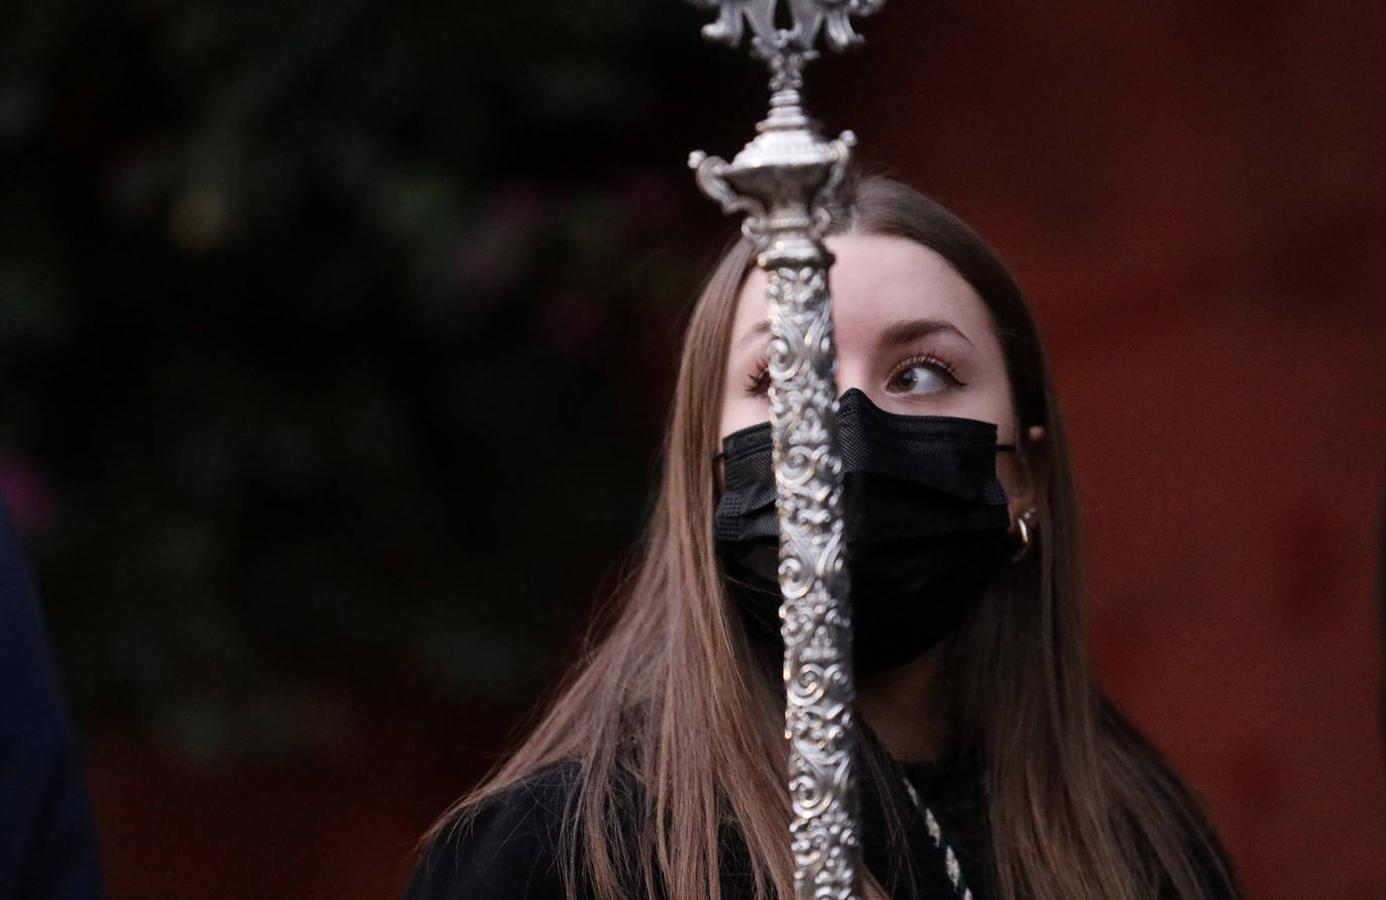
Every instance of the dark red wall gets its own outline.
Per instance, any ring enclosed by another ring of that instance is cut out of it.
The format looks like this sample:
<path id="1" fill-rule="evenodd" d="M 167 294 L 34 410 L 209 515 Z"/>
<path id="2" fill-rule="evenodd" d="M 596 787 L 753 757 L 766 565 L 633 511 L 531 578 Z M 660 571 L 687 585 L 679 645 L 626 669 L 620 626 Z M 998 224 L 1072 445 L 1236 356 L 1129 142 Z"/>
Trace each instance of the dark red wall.
<path id="1" fill-rule="evenodd" d="M 959 209 L 998 245 L 1031 296 L 1047 340 L 1074 451 L 1086 527 L 1089 598 L 1097 663 L 1109 687 L 1204 795 L 1252 897 L 1381 897 L 1386 889 L 1386 760 L 1381 737 L 1381 635 L 1378 540 L 1386 472 L 1386 177 L 1386 19 L 1373 4 L 1118 3 L 892 5 L 867 27 L 869 50 L 838 69 L 857 93 L 831 99 L 822 113 L 831 127 L 853 126 L 865 150 Z"/>

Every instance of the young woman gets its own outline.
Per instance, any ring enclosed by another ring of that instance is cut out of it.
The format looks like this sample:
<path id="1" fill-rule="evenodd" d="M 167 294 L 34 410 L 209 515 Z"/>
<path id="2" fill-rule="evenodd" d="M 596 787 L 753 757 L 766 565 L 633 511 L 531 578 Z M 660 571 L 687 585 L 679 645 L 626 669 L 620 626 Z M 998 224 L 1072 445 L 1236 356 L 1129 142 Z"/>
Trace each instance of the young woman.
<path id="1" fill-rule="evenodd" d="M 1080 900 L 1236 897 L 1233 874 L 1193 795 L 1101 695 L 1088 666 L 1079 590 L 1071 470 L 1049 372 L 1033 320 L 1016 284 L 992 249 L 955 216 L 898 181 L 866 176 L 849 183 L 826 243 L 837 259 L 830 276 L 838 353 L 861 748 L 860 777 L 866 897 Z M 765 280 L 744 240 L 731 248 L 709 278 L 688 325 L 665 447 L 663 479 L 639 564 L 602 634 L 590 645 L 518 751 L 434 825 L 408 891 L 411 900 L 450 898 L 790 898 L 793 892 L 774 562 L 773 479 L 769 462 Z"/>

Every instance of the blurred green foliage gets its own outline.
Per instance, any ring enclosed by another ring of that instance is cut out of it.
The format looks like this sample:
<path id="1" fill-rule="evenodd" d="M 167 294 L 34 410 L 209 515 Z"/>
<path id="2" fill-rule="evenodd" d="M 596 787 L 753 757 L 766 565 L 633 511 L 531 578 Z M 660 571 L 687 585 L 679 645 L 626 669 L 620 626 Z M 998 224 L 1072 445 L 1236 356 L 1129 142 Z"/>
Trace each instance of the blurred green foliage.
<path id="1" fill-rule="evenodd" d="M 704 16 L 676 0 L 521 2 L 70 2 L 47 0 L 0 8 L 0 482 L 27 536 L 69 690 L 86 723 L 153 730 L 198 756 L 290 752 L 321 737 L 312 720 L 316 685 L 338 672 L 421 672 L 462 696 L 513 702 L 531 695 L 583 621 L 596 586 L 637 534 L 651 488 L 679 321 L 723 224 L 681 165 L 692 146 L 732 152 L 749 134 L 764 97 L 751 64 L 697 39 Z"/>

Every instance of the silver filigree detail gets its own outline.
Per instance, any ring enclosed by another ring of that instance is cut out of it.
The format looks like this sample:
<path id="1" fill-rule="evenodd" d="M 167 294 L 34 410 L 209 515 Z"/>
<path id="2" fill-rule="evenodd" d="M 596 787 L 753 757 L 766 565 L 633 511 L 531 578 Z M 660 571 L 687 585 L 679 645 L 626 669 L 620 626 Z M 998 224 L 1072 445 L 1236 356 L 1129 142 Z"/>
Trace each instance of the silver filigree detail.
<path id="1" fill-rule="evenodd" d="M 689 0 L 697 7 L 717 10 L 717 19 L 701 30 L 708 39 L 735 47 L 740 44 L 748 24 L 751 30 L 753 51 L 767 62 L 777 53 L 787 49 L 812 50 L 821 31 L 832 49 L 838 51 L 861 44 L 862 40 L 853 27 L 851 18 L 874 14 L 883 4 L 885 0 L 785 0 L 793 25 L 789 28 L 780 28 L 775 25 L 776 12 L 781 0 Z"/>
<path id="2" fill-rule="evenodd" d="M 745 213 L 742 229 L 758 248 L 757 264 L 767 272 L 770 324 L 770 396 L 780 534 L 781 629 L 784 639 L 785 731 L 789 746 L 789 785 L 794 813 L 790 828 L 797 900 L 855 900 L 861 855 L 854 771 L 855 744 L 854 689 L 851 665 L 851 625 L 841 503 L 841 470 L 837 431 L 836 359 L 827 276 L 833 258 L 821 241 L 832 223 L 828 207 L 845 173 L 855 140 L 850 131 L 826 141 L 802 108 L 803 67 L 818 54 L 814 47 L 820 32 L 836 51 L 860 42 L 850 18 L 876 11 L 884 0 L 786 0 L 793 27 L 775 28 L 776 0 L 692 0 L 701 7 L 718 10 L 718 19 L 703 31 L 711 39 L 737 46 L 749 25 L 754 52 L 768 63 L 771 74 L 770 114 L 757 126 L 758 135 L 730 161 L 695 151 L 689 161 L 701 189 L 727 212 Z"/>
<path id="3" fill-rule="evenodd" d="M 745 214 L 742 226 L 743 234 L 758 245 L 764 242 L 761 227 L 766 211 L 762 203 L 753 197 L 735 193 L 725 180 L 724 174 L 729 164 L 722 158 L 708 155 L 702 151 L 694 151 L 690 153 L 688 164 L 695 172 L 696 182 L 705 195 L 719 203 L 724 213 L 741 212 Z"/>
<path id="4" fill-rule="evenodd" d="M 789 784 L 794 813 L 791 825 L 791 847 L 796 866 L 796 891 L 799 898 L 853 898 L 861 853 L 853 777 L 855 697 L 851 669 L 851 624 L 841 506 L 842 466 L 837 447 L 838 403 L 835 381 L 836 360 L 826 275 L 830 258 L 824 249 L 818 257 L 801 258 L 797 264 L 769 267 L 770 395 L 780 533 L 781 628 L 785 645 L 786 737 L 790 744 Z"/>

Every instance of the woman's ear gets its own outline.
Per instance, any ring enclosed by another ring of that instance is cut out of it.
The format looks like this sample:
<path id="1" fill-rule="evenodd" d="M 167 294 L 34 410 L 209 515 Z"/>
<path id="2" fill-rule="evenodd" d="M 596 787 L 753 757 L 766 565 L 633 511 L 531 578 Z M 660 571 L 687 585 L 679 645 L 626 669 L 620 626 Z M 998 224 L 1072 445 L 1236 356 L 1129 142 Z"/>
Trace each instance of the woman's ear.
<path id="1" fill-rule="evenodd" d="M 1023 430 L 1018 429 L 1020 436 L 1013 458 L 1015 463 L 998 472 L 1008 497 L 1008 508 L 1014 531 L 1016 519 L 1025 511 L 1034 508 L 1037 502 L 1038 481 L 1038 466 L 1036 462 L 1047 434 L 1043 426 L 1035 425 Z"/>

